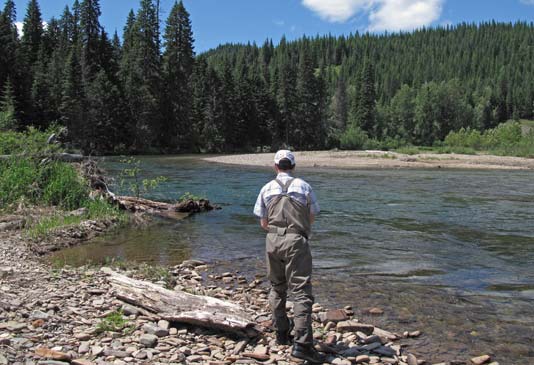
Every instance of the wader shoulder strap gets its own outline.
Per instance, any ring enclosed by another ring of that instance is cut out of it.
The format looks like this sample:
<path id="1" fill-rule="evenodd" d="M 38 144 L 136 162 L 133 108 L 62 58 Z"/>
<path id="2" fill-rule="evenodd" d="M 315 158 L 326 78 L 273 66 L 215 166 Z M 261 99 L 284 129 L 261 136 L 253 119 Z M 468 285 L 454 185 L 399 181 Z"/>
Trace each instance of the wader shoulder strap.
<path id="1" fill-rule="evenodd" d="M 280 186 L 282 189 L 283 194 L 287 194 L 288 190 L 292 183 L 295 179 L 296 178 L 290 178 L 285 184 L 280 181 L 281 180 L 275 179 L 275 180 Z"/>

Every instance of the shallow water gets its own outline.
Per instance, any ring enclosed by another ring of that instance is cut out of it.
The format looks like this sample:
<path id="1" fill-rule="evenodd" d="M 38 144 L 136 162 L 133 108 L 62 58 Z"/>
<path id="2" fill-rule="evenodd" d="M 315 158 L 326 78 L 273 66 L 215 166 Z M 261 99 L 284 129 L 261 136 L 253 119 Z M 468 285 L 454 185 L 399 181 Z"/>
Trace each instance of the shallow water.
<path id="1" fill-rule="evenodd" d="M 534 214 L 534 173 L 521 171 L 367 170 L 301 169 L 297 174 L 312 184 L 322 207 L 311 241 L 314 256 L 316 297 L 319 302 L 331 305 L 353 305 L 364 320 L 395 330 L 422 330 L 427 335 L 412 341 L 414 351 L 430 361 L 462 359 L 483 353 L 495 354 L 502 364 L 534 364 Z M 61 251 L 53 258 L 75 263 L 104 260 L 110 257 L 164 264 L 177 264 L 187 257 L 223 262 L 225 267 L 251 274 L 262 268 L 264 236 L 251 212 L 258 191 L 273 175 L 269 169 L 210 164 L 193 157 L 146 157 L 141 160 L 147 176 L 165 175 L 170 179 L 148 197 L 163 200 L 176 199 L 186 191 L 205 196 L 222 206 L 222 210 L 193 216 L 177 223 L 164 221 L 153 227 L 131 229 L 100 238 L 87 245 Z M 385 316 L 369 318 L 364 315 L 365 309 L 373 306 L 385 308 Z M 111 175 L 117 175 L 121 165 L 109 159 L 104 165 Z"/>

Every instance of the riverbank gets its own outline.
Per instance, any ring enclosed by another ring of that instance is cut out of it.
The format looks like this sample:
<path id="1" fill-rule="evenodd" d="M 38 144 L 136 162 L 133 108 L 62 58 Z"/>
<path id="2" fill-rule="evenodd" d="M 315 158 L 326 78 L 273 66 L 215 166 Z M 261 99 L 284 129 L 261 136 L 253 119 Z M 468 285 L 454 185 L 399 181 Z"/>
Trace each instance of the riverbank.
<path id="1" fill-rule="evenodd" d="M 298 167 L 344 168 L 353 169 L 397 169 L 402 168 L 427 169 L 444 168 L 448 169 L 515 170 L 534 170 L 534 159 L 514 157 L 483 155 L 441 154 L 427 153 L 410 155 L 393 152 L 377 151 L 308 151 L 308 152 L 295 152 Z M 273 153 L 257 154 L 229 155 L 204 158 L 205 161 L 237 165 L 260 166 L 273 166 Z"/>
<path id="2" fill-rule="evenodd" d="M 290 356 L 290 347 L 276 345 L 271 330 L 254 339 L 245 339 L 196 327 L 166 322 L 153 313 L 129 306 L 117 299 L 105 273 L 97 267 L 86 266 L 78 268 L 49 264 L 36 254 L 26 236 L 20 230 L 0 232 L 0 364 L 113 364 L 140 363 L 235 364 L 266 363 L 291 364 L 296 362 Z M 416 357 L 417 349 L 409 348 L 410 338 L 421 336 L 420 330 L 396 334 L 357 322 L 351 307 L 329 311 L 317 304 L 314 308 L 314 336 L 322 350 L 329 354 L 329 362 L 335 364 L 418 364 Z M 260 278 L 246 278 L 235 272 L 216 274 L 213 268 L 198 262 L 190 261 L 170 268 L 158 268 L 121 264 L 113 268 L 129 276 L 152 281 L 160 285 L 192 293 L 212 296 L 246 306 L 257 314 L 256 322 L 269 327 L 270 317 L 267 303 L 268 285 Z M 489 363 L 484 356 L 480 363 Z M 381 309 L 374 309 L 379 316 Z"/>

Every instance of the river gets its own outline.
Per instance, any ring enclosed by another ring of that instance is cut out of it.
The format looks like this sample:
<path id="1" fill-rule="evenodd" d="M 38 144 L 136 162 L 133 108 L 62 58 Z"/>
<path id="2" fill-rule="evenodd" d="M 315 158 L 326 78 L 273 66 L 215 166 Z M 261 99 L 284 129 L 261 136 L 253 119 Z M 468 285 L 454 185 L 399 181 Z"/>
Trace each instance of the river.
<path id="1" fill-rule="evenodd" d="M 422 330 L 424 335 L 407 343 L 417 355 L 432 361 L 462 359 L 485 353 L 493 354 L 501 364 L 534 364 L 534 173 L 526 171 L 412 170 L 367 170 L 299 169 L 296 175 L 304 178 L 314 187 L 322 209 L 316 223 L 311 241 L 314 258 L 316 301 L 329 306 L 353 305 L 360 319 L 393 330 Z M 223 209 L 176 222 L 163 221 L 151 227 L 127 229 L 98 239 L 86 245 L 61 251 L 54 257 L 76 264 L 113 257 L 169 265 L 176 264 L 189 257 L 219 263 L 222 270 L 233 269 L 251 275 L 263 271 L 264 236 L 252 214 L 254 202 L 261 186 L 273 177 L 270 169 L 222 165 L 205 162 L 196 157 L 143 157 L 141 167 L 145 177 L 165 176 L 170 179 L 147 197 L 170 201 L 187 192 L 207 197 Z M 110 158 L 103 165 L 111 176 L 117 176 L 123 165 Z M 381 307 L 386 313 L 379 317 L 367 315 L 366 310 L 371 307 Z"/>

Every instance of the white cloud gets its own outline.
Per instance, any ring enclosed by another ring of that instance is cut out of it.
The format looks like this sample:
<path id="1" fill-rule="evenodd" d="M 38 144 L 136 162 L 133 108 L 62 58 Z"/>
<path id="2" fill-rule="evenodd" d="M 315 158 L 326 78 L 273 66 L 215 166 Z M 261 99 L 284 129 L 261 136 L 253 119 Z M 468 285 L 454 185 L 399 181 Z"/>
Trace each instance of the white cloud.
<path id="1" fill-rule="evenodd" d="M 23 22 L 19 21 L 15 23 L 18 33 L 19 37 L 22 37 L 23 33 Z M 46 21 L 42 21 L 43 29 L 45 29 L 45 31 L 48 27 L 48 23 Z"/>
<path id="2" fill-rule="evenodd" d="M 331 22 L 344 22 L 348 20 L 360 11 L 367 8 L 374 0 L 302 0 L 302 4 L 316 13 L 324 19 Z"/>
<path id="3" fill-rule="evenodd" d="M 370 24 L 369 29 L 372 31 L 391 31 L 410 30 L 428 25 L 439 19 L 442 9 L 442 0 L 385 0 L 374 10 L 371 11 L 369 15 Z"/>
<path id="4" fill-rule="evenodd" d="M 534 0 L 520 0 L 521 3 L 528 5 L 534 5 Z"/>
<path id="5" fill-rule="evenodd" d="M 23 22 L 15 22 L 15 23 L 18 33 L 19 36 L 22 36 L 23 32 Z"/>
<path id="6" fill-rule="evenodd" d="M 428 25 L 439 19 L 442 11 L 442 7 L 444 0 L 302 0 L 302 4 L 313 11 L 325 20 L 332 22 L 346 22 L 360 12 L 364 14 L 369 18 L 369 31 L 390 31 L 409 30 Z M 534 0 L 521 0 L 523 1 L 534 2 Z"/>

